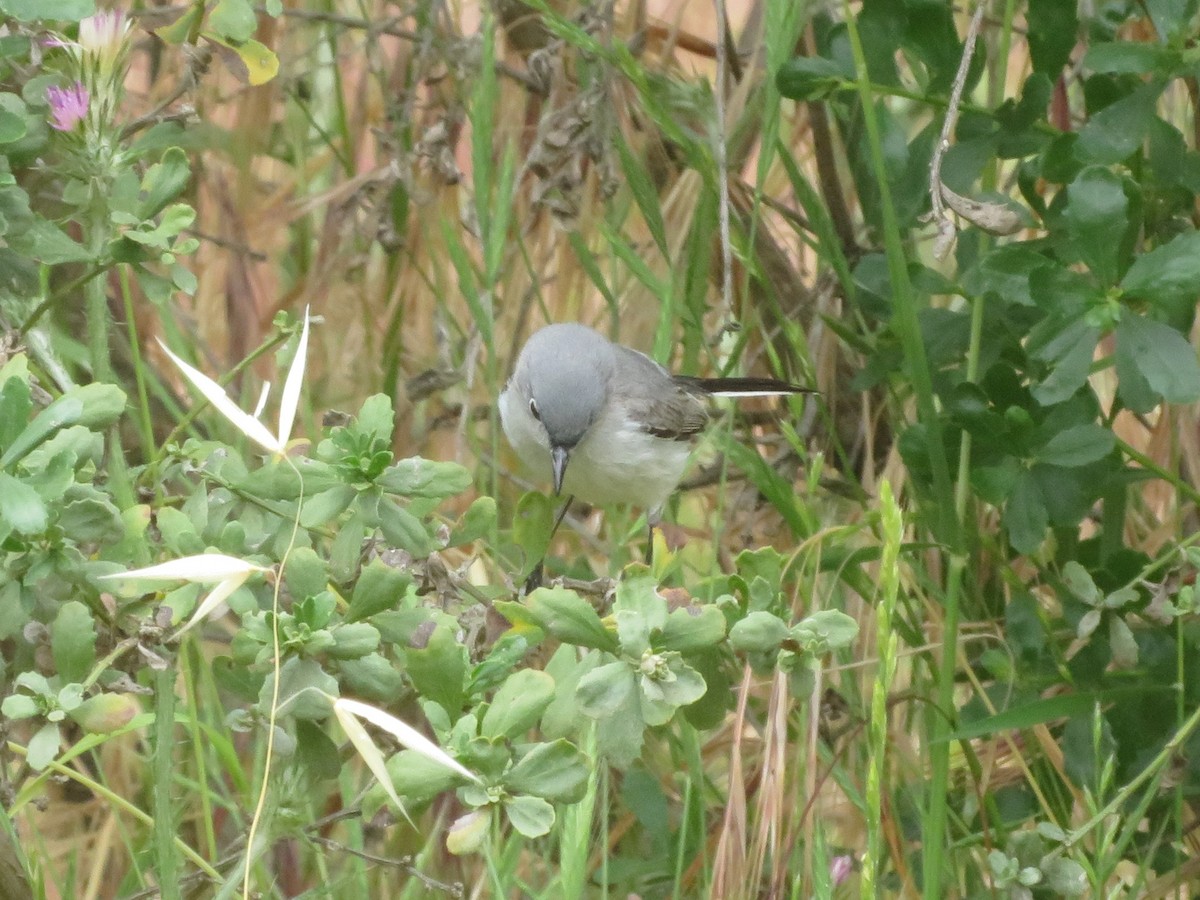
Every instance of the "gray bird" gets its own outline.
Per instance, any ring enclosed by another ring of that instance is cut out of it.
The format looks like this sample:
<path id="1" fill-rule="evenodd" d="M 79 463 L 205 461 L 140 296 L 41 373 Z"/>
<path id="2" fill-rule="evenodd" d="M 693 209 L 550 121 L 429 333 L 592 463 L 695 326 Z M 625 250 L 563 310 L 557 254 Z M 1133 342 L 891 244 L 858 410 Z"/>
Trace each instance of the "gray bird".
<path id="1" fill-rule="evenodd" d="M 510 443 L 527 467 L 550 476 L 555 494 L 565 494 L 593 505 L 628 503 L 646 510 L 651 529 L 660 521 L 663 507 L 683 476 L 692 440 L 709 422 L 707 399 L 713 396 L 740 397 L 812 393 L 808 389 L 771 378 L 697 378 L 674 375 L 644 354 L 612 342 L 593 329 L 578 323 L 549 324 L 532 335 L 521 350 L 512 375 L 498 402 L 502 425 Z"/>

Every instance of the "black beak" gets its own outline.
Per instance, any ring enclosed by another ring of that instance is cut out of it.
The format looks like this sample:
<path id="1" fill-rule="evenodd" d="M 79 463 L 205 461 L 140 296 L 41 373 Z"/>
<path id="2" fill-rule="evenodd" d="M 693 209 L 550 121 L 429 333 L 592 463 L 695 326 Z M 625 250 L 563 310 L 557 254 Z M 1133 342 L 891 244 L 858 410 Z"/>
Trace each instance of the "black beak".
<path id="1" fill-rule="evenodd" d="M 569 451 L 566 447 L 555 445 L 551 450 L 554 493 L 557 495 L 561 494 L 562 486 L 565 473 L 569 459 Z"/>

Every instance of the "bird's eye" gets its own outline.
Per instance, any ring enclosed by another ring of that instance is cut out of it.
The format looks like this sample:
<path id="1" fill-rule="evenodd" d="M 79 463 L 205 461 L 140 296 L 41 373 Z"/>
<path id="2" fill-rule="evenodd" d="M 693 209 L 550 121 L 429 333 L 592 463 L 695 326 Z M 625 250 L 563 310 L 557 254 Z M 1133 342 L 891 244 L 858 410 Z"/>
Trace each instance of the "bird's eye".
<path id="1" fill-rule="evenodd" d="M 535 400 L 532 397 L 529 401 L 529 411 L 536 421 L 541 421 L 541 416 Z"/>

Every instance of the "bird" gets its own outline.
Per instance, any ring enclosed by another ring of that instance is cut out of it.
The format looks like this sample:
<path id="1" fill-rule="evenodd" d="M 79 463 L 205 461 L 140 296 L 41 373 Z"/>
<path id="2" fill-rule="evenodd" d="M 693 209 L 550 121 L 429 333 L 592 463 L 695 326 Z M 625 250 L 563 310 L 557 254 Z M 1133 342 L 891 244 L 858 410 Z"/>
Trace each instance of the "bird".
<path id="1" fill-rule="evenodd" d="M 781 396 L 814 393 L 811 389 L 773 378 L 757 377 L 702 378 L 675 374 L 639 351 L 614 342 L 588 326 L 577 323 L 556 323 L 543 326 L 526 340 L 498 403 L 502 429 L 523 464 L 548 476 L 555 494 L 569 497 L 555 524 L 556 529 L 573 497 L 592 505 L 629 504 L 645 510 L 650 531 L 660 524 L 663 508 L 684 475 L 693 440 L 709 423 L 708 400 L 713 397 Z"/>

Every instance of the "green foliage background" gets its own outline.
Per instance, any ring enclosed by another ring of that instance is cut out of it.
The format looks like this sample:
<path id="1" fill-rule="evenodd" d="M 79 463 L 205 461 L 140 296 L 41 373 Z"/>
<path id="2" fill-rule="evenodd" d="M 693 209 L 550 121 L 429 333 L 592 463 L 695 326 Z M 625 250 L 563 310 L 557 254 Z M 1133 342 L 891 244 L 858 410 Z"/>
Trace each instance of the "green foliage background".
<path id="1" fill-rule="evenodd" d="M 816 5 L 767 2 L 679 20 L 643 7 L 504 1 L 481 10 L 416 3 L 253 5 L 245 0 L 128 9 L 131 43 L 104 42 L 93 2 L 0 1 L 0 325 L 0 528 L 1 896 L 366 896 L 1176 896 L 1193 878 L 1199 680 L 1195 599 L 1199 368 L 1193 337 L 1199 283 L 1196 0 L 1002 1 L 961 9 L 933 0 Z M 491 408 L 518 346 L 543 321 L 582 319 L 686 372 L 770 371 L 820 388 L 818 401 L 722 416 L 646 567 L 637 510 L 578 511 L 552 542 L 552 503 L 514 465 Z M 164 349 L 217 379 L 249 411 L 263 383 L 303 372 L 299 416 L 285 387 L 275 453 L 198 395 Z M 89 94 L 87 114 L 63 129 L 52 91 L 79 83 Z M 124 573 L 175 559 L 196 571 L 152 584 Z M 552 585 L 525 595 L 518 587 L 547 547 Z M 430 747 L 375 713 L 357 725 L 352 698 L 415 728 Z"/>

